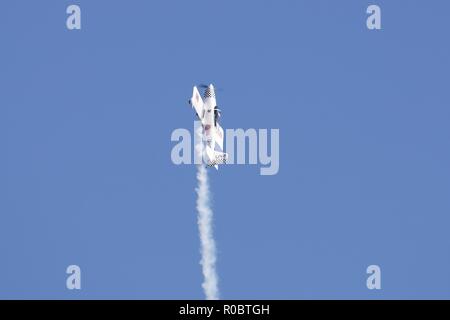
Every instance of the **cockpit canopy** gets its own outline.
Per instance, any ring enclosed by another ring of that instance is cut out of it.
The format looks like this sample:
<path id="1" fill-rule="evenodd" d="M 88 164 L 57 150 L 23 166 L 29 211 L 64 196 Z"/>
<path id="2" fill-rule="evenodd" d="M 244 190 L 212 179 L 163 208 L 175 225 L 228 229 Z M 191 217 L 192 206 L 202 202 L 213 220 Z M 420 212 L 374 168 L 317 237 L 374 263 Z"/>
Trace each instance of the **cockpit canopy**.
<path id="1" fill-rule="evenodd" d="M 215 106 L 214 109 L 214 123 L 216 127 L 217 125 L 218 119 L 219 119 L 221 115 L 221 110 L 217 107 L 219 106 Z"/>

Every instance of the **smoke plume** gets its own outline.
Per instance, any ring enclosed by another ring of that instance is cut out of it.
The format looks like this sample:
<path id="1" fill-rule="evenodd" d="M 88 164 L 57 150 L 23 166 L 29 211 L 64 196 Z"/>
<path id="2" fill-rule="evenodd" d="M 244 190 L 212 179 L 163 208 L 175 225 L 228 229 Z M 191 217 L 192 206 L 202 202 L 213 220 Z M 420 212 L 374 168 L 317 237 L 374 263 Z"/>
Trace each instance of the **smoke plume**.
<path id="1" fill-rule="evenodd" d="M 198 223 L 201 247 L 201 262 L 204 279 L 202 286 L 204 290 L 207 300 L 215 300 L 219 299 L 218 283 L 218 279 L 216 271 L 216 250 L 212 227 L 213 213 L 209 201 L 210 196 L 208 180 L 208 173 L 204 164 L 197 164 L 197 179 L 198 185 L 196 189 L 197 195 L 197 201 L 196 205 L 198 213 Z M 202 159 L 203 149 L 202 132 L 201 127 L 196 132 L 197 136 L 195 150 L 198 153 L 199 159 Z"/>

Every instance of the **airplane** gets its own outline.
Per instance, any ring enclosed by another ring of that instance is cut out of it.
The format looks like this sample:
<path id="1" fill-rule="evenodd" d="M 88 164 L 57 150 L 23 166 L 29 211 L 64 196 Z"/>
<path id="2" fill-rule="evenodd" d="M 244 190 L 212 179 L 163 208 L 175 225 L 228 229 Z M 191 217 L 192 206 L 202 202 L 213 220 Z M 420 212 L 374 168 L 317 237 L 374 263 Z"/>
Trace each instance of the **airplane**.
<path id="1" fill-rule="evenodd" d="M 211 83 L 210 85 L 201 85 L 200 87 L 205 89 L 203 100 L 196 85 L 193 89 L 192 97 L 189 101 L 189 103 L 195 111 L 198 118 L 201 122 L 203 130 L 203 139 L 206 143 L 203 157 L 208 167 L 214 166 L 217 170 L 219 164 L 225 164 L 228 158 L 228 154 L 223 152 L 224 131 L 219 123 L 221 112 L 216 103 L 215 91 L 214 87 Z M 216 151 L 216 146 L 220 150 Z"/>

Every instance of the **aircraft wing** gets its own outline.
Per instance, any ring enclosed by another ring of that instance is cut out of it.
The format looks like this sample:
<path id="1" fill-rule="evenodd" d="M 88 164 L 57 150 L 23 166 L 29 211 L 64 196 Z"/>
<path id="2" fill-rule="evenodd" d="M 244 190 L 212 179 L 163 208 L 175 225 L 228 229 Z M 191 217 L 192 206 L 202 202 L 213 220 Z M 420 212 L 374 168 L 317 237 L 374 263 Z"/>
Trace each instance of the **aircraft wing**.
<path id="1" fill-rule="evenodd" d="M 198 116 L 200 120 L 202 120 L 204 116 L 204 106 L 203 101 L 199 92 L 196 86 L 193 87 L 193 92 L 191 100 L 190 98 L 190 103 L 195 110 L 197 115 Z"/>

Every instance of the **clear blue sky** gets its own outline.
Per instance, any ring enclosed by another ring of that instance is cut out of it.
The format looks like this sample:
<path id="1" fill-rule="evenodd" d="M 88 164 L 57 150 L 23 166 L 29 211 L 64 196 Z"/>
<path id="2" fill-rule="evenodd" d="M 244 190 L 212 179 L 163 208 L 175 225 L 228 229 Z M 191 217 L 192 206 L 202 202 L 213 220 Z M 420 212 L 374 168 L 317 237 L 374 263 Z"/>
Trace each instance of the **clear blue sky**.
<path id="1" fill-rule="evenodd" d="M 449 1 L 266 1 L 64 1 L 5 1 L 0 6 L 0 298 L 159 298 L 204 299 L 195 206 L 195 167 L 172 165 L 170 133 L 176 128 L 192 128 L 193 113 L 186 104 L 194 84 L 209 81 L 224 89 L 218 93 L 224 128 L 280 128 L 280 172 L 274 176 L 259 176 L 259 166 L 229 166 L 211 174 L 221 296 L 225 298 L 369 298 L 450 298 L 450 102 L 448 90 L 450 69 Z M 382 7 L 382 31 L 368 31 L 365 25 L 367 5 L 375 3 Z M 82 31 L 67 31 L 65 9 L 70 4 L 79 4 L 82 11 Z M 67 291 L 65 268 L 72 263 L 82 268 L 82 291 Z M 373 263 L 382 268 L 382 291 L 366 289 L 366 268 Z"/>

